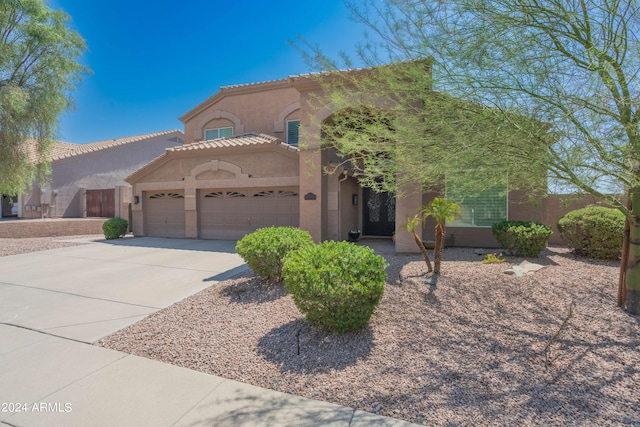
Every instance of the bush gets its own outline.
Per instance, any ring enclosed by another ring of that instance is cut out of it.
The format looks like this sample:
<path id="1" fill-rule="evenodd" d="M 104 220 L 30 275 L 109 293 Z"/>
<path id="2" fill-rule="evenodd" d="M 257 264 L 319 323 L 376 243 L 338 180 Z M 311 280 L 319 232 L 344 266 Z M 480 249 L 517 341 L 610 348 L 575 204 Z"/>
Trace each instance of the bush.
<path id="1" fill-rule="evenodd" d="M 386 276 L 385 269 L 387 265 L 383 257 L 374 254 L 373 249 L 346 242 L 327 241 L 317 245 L 308 246 L 296 252 L 292 252 L 286 257 L 283 269 L 283 276 L 287 292 L 291 294 L 296 305 L 312 327 L 329 332 L 340 333 L 359 330 L 365 327 L 383 295 Z"/>
<path id="2" fill-rule="evenodd" d="M 625 220 L 624 214 L 615 209 L 596 206 L 592 206 L 569 212 L 558 221 L 558 228 L 561 235 L 571 248 L 575 250 L 576 254 L 587 257 L 599 259 L 617 259 L 621 254 Z"/>
<path id="3" fill-rule="evenodd" d="M 487 264 L 503 263 L 507 261 L 506 260 L 501 253 L 499 254 L 491 253 L 486 255 L 484 259 L 483 258 L 482 263 Z"/>
<path id="4" fill-rule="evenodd" d="M 247 235 L 237 242 L 236 251 L 256 274 L 264 278 L 279 281 L 281 280 L 281 272 L 284 257 L 291 251 L 313 244 L 313 240 L 308 232 L 294 227 L 265 227 L 257 230 L 251 234 Z"/>
<path id="5" fill-rule="evenodd" d="M 507 250 L 510 255 L 516 255 L 526 257 L 537 257 L 546 246 L 548 240 L 552 233 L 551 227 L 536 222 L 526 221 L 502 221 L 491 226 L 493 234 L 503 249 Z"/>
<path id="6" fill-rule="evenodd" d="M 127 232 L 128 226 L 128 221 L 124 219 L 118 217 L 114 217 L 107 220 L 103 223 L 102 228 L 104 235 L 106 239 L 117 239 L 125 236 Z"/>

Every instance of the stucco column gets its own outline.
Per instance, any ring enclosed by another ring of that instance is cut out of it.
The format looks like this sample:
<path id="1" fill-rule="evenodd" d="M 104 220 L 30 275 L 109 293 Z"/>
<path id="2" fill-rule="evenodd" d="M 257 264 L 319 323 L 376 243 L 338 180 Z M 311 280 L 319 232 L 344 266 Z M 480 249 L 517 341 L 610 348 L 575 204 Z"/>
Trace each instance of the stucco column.
<path id="1" fill-rule="evenodd" d="M 185 190 L 184 194 L 185 200 L 184 199 L 185 207 L 185 238 L 198 238 L 198 228 L 197 205 L 196 196 L 197 192 L 194 179 L 192 183 L 185 179 Z"/>
<path id="2" fill-rule="evenodd" d="M 321 132 L 318 120 L 310 115 L 308 110 L 304 111 L 301 121 L 299 149 L 301 149 L 299 167 L 300 211 L 300 228 L 308 231 L 316 242 L 322 241 L 324 237 L 323 218 L 323 206 L 327 203 L 324 199 L 323 182 L 323 155 L 320 149 Z"/>
<path id="3" fill-rule="evenodd" d="M 413 235 L 404 228 L 404 225 L 407 224 L 408 218 L 413 218 L 422 204 L 422 193 L 419 185 L 404 188 L 402 192 L 404 195 L 396 200 L 396 224 L 395 247 L 396 253 L 419 253 L 419 249 L 416 244 Z M 422 228 L 421 226 L 416 229 L 419 236 L 422 237 Z"/>

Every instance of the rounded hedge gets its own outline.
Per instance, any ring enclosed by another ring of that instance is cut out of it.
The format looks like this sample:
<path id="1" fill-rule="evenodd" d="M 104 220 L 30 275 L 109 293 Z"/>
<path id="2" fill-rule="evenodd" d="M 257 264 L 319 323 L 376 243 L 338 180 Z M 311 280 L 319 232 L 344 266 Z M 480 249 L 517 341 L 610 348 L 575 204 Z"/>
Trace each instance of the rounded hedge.
<path id="1" fill-rule="evenodd" d="M 491 226 L 493 234 L 503 249 L 507 250 L 510 255 L 516 255 L 526 257 L 538 257 L 541 251 L 546 247 L 548 240 L 553 232 L 551 227 L 545 225 L 537 222 L 527 221 L 502 221 Z"/>
<path id="2" fill-rule="evenodd" d="M 107 220 L 103 223 L 102 228 L 104 235 L 106 239 L 117 239 L 126 235 L 128 227 L 128 221 L 124 219 L 118 217 L 114 217 Z"/>
<path id="3" fill-rule="evenodd" d="M 387 265 L 383 257 L 374 254 L 371 248 L 346 242 L 327 241 L 320 244 L 308 246 L 289 254 L 285 259 L 282 273 L 287 292 L 291 294 L 296 305 L 312 327 L 318 329 L 335 333 L 343 333 L 360 330 L 366 326 L 373 312 L 383 296 L 386 274 L 385 269 Z"/>
<path id="4" fill-rule="evenodd" d="M 599 259 L 617 259 L 621 254 L 625 220 L 624 214 L 616 209 L 597 206 L 591 206 L 569 212 L 559 220 L 557 226 L 562 237 L 567 242 L 569 247 L 574 249 L 576 254 L 587 257 Z"/>
<path id="5" fill-rule="evenodd" d="M 281 280 L 281 272 L 284 257 L 291 251 L 313 244 L 312 236 L 306 231 L 291 227 L 266 227 L 257 230 L 238 241 L 236 245 L 236 251 L 256 274 L 264 278 L 279 281 Z"/>

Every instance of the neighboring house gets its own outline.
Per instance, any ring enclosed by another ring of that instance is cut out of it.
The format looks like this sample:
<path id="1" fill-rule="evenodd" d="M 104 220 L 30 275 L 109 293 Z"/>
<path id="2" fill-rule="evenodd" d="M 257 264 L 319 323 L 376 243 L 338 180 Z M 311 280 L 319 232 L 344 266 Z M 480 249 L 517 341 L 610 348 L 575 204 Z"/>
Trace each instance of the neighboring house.
<path id="1" fill-rule="evenodd" d="M 83 144 L 56 143 L 51 154 L 51 174 L 46 184 L 35 184 L 29 193 L 20 195 L 17 200 L 17 216 L 22 218 L 91 217 L 107 217 L 120 216 L 128 219 L 128 206 L 131 200 L 131 188 L 123 179 L 164 152 L 166 148 L 178 146 L 183 143 L 183 134 L 179 129 Z"/>
<path id="2" fill-rule="evenodd" d="M 321 125 L 337 112 L 325 107 L 316 108 L 318 98 L 322 96 L 321 86 L 313 76 L 297 76 L 269 82 L 224 87 L 217 93 L 180 117 L 185 129 L 185 145 L 171 149 L 125 179 L 133 186 L 133 231 L 135 235 L 169 237 L 238 239 L 260 227 L 272 225 L 298 226 L 310 232 L 315 240 L 346 240 L 350 229 L 360 229 L 363 236 L 390 237 L 414 214 L 419 206 L 430 201 L 433 196 L 416 191 L 398 200 L 390 194 L 378 194 L 361 187 L 346 168 L 328 176 L 323 167 L 338 160 L 332 149 L 320 149 Z M 463 246 L 472 245 L 493 246 L 497 244 L 491 233 L 490 223 L 506 218 L 547 222 L 545 201 L 537 205 L 524 202 L 520 194 L 498 197 L 495 193 L 473 198 L 475 206 L 462 206 L 467 215 L 459 224 L 448 227 L 449 234 L 454 236 L 453 244 Z M 396 233 L 395 244 L 397 252 L 413 252 L 417 250 L 411 234 Z M 424 228 L 426 239 L 431 237 L 434 229 L 429 225 Z"/>
<path id="3" fill-rule="evenodd" d="M 2 195 L 2 203 L 0 212 L 2 218 L 13 217 L 22 217 L 23 215 L 22 202 L 25 195 L 12 196 Z M 63 155 L 74 150 L 78 145 L 66 142 L 54 141 L 49 156 L 53 158 Z M 37 152 L 37 140 L 30 138 L 24 143 L 24 147 L 28 155 L 29 162 L 32 164 L 38 163 L 39 155 Z"/>

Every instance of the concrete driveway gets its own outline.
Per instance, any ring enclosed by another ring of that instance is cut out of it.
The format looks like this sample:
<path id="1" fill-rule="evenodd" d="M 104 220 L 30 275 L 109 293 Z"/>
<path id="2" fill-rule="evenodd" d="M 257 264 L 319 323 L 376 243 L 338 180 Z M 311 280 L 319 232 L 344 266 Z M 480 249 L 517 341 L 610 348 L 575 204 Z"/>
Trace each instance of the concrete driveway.
<path id="1" fill-rule="evenodd" d="M 99 240 L 83 245 L 0 258 L 0 323 L 16 325 L 53 335 L 91 343 L 203 289 L 244 269 L 243 261 L 235 252 L 235 241 L 144 238 L 140 237 L 107 241 Z"/>
<path id="2" fill-rule="evenodd" d="M 381 426 L 406 427 L 412 424 L 334 404 L 290 395 L 91 345 L 95 341 L 236 273 L 246 268 L 234 250 L 235 242 L 145 238 L 127 238 L 114 241 L 99 241 L 79 246 L 0 258 L 0 425 L 20 427 L 55 426 L 73 427 L 128 426 L 142 427 L 233 426 L 325 426 L 348 427 Z"/>

